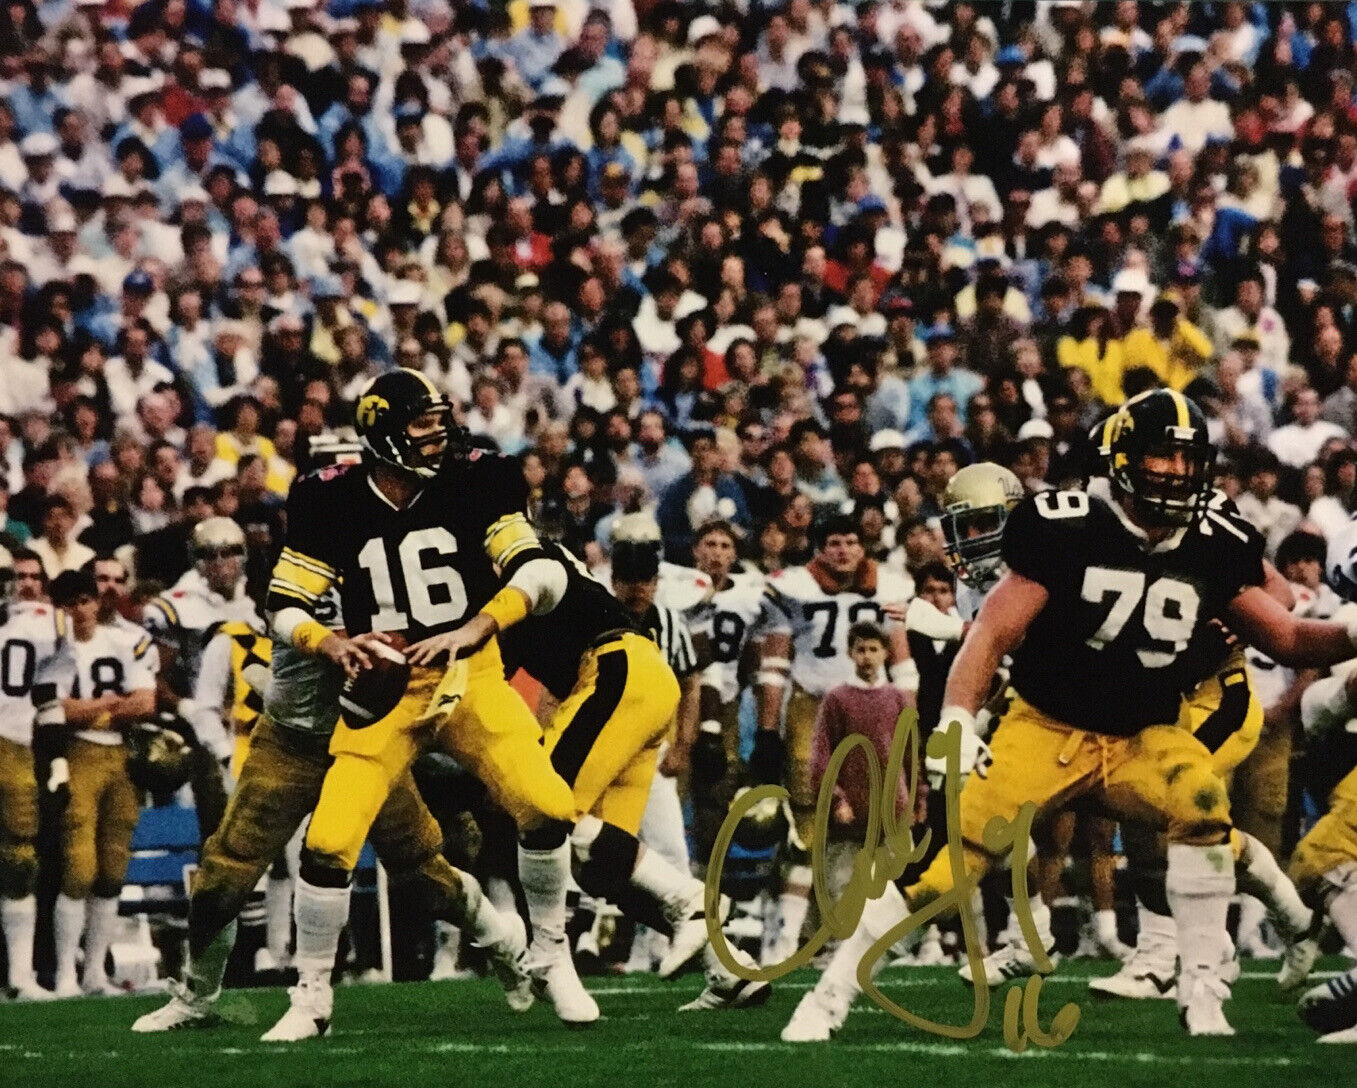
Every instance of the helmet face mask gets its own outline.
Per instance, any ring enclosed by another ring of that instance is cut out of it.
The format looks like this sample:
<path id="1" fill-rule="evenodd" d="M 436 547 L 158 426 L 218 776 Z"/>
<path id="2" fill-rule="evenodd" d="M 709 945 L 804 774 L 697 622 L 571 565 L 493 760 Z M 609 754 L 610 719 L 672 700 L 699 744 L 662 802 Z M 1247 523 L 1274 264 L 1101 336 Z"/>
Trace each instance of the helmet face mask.
<path id="1" fill-rule="evenodd" d="M 429 480 L 438 474 L 458 433 L 452 422 L 451 406 L 443 395 L 423 376 L 411 370 L 395 370 L 376 377 L 360 397 L 355 410 L 355 427 L 366 455 L 407 475 Z"/>
<path id="2" fill-rule="evenodd" d="M 1155 390 L 1127 402 L 1109 424 L 1107 448 L 1110 458 L 1110 477 L 1119 491 L 1130 498 L 1133 514 L 1148 528 L 1181 528 L 1191 525 L 1199 515 L 1212 486 L 1214 454 L 1200 409 L 1180 394 L 1166 390 Z"/>
<path id="3" fill-rule="evenodd" d="M 953 476 L 942 496 L 943 513 L 941 523 L 946 546 L 945 559 L 956 577 L 977 590 L 985 591 L 1000 577 L 1003 565 L 1001 550 L 1003 531 L 1009 513 L 1024 495 L 1021 483 L 1012 472 L 996 464 L 983 462 L 962 469 Z"/>

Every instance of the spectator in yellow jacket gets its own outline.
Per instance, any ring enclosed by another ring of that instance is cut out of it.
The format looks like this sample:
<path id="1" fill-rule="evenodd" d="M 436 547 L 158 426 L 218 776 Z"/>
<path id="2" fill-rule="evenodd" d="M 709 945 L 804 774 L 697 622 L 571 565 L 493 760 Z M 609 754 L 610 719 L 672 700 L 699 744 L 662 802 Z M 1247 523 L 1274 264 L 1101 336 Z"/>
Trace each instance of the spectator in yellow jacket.
<path id="1" fill-rule="evenodd" d="M 1062 368 L 1077 367 L 1088 374 L 1094 396 L 1111 408 L 1120 405 L 1125 399 L 1122 387 L 1123 361 L 1123 344 L 1114 336 L 1108 311 L 1100 305 L 1086 305 L 1075 312 L 1070 321 L 1070 332 L 1059 338 L 1056 349 L 1057 359 Z"/>
<path id="2" fill-rule="evenodd" d="M 1150 308 L 1150 327 L 1133 329 L 1122 341 L 1124 369 L 1141 366 L 1149 368 L 1170 388 L 1180 391 L 1199 375 L 1212 358 L 1213 348 L 1210 340 L 1202 330 L 1181 316 L 1179 305 L 1171 296 L 1161 295 Z"/>

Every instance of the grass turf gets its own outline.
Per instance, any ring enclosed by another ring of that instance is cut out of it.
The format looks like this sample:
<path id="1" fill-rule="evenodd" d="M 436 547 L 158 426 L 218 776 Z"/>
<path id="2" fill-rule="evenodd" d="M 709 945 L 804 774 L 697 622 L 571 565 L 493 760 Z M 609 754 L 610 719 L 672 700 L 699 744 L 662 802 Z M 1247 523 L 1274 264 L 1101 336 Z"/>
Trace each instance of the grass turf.
<path id="1" fill-rule="evenodd" d="M 1164 1085 L 1190 1077 L 1193 1088 L 1291 1084 L 1319 1088 L 1357 1083 L 1357 1047 L 1319 1046 L 1271 981 L 1272 964 L 1248 961 L 1227 1011 L 1239 1035 L 1228 1039 L 1188 1039 L 1179 1031 L 1173 1002 L 1105 1002 L 1092 1000 L 1083 980 L 1112 971 L 1111 963 L 1079 963 L 1062 968 L 1041 995 L 1043 1024 L 1067 1001 L 1078 1003 L 1084 1012 L 1072 1038 L 1058 1049 L 1012 1054 L 1002 1043 L 1003 993 L 995 993 L 988 1027 L 979 1038 L 959 1042 L 924 1034 L 859 1001 L 838 1039 L 823 1045 L 783 1045 L 777 1034 L 815 975 L 803 970 L 780 982 L 770 1002 L 759 1010 L 675 1014 L 674 1009 L 701 989 L 696 975 L 669 984 L 650 977 L 588 979 L 605 1017 L 589 1030 L 567 1032 L 540 1003 L 523 1016 L 509 1013 L 492 981 L 342 987 L 336 992 L 336 1023 L 329 1038 L 295 1045 L 261 1044 L 257 1038 L 286 1007 L 282 990 L 230 991 L 222 1001 L 230 1021 L 215 1028 L 141 1037 L 127 1030 L 132 1020 L 164 998 L 82 999 L 44 1004 L 0 1004 L 0 1085 L 195 1088 L 391 1085 L 406 1088 L 488 1085 L 533 1088 L 730 1085 L 739 1088 L 875 1088 L 888 1085 L 991 1086 L 1010 1088 Z M 922 1016 L 955 1022 L 970 1018 L 971 996 L 950 968 L 890 969 L 882 977 L 887 995 Z"/>

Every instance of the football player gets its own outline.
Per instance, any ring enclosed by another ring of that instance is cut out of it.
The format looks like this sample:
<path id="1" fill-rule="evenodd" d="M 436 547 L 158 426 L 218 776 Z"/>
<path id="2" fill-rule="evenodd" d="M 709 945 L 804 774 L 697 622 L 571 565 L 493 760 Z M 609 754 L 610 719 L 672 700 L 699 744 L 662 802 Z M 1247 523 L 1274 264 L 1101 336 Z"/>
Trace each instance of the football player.
<path id="1" fill-rule="evenodd" d="M 246 595 L 244 573 L 245 539 L 242 529 L 227 517 L 210 517 L 195 525 L 189 542 L 193 566 L 170 589 L 152 599 L 145 607 L 142 621 L 156 641 L 162 665 L 156 686 L 159 709 L 176 712 L 184 720 L 191 720 L 193 689 L 200 672 L 203 652 L 219 625 L 229 622 L 243 624 L 256 631 L 264 630 L 253 601 Z M 230 742 L 219 727 L 192 745 L 191 784 L 201 832 L 205 839 L 215 831 L 226 803 L 226 792 L 220 764 L 230 757 Z"/>
<path id="2" fill-rule="evenodd" d="M 333 1008 L 330 973 L 348 911 L 352 872 L 369 829 L 388 795 L 422 749 L 437 745 L 483 782 L 495 802 L 515 819 L 521 836 L 520 873 L 534 921 L 552 936 L 533 951 L 536 978 L 565 1022 L 592 1023 L 599 1011 L 575 973 L 554 903 L 563 902 L 569 873 L 569 844 L 558 829 L 572 825 L 577 811 L 571 788 L 553 768 L 535 718 L 506 679 L 497 641 L 493 638 L 469 657 L 440 667 L 412 667 L 386 643 L 398 635 L 409 645 L 453 630 L 486 607 L 499 617 L 519 608 L 523 596 L 500 586 L 492 564 L 503 557 L 483 545 L 497 520 L 522 511 L 527 487 L 516 461 L 477 450 L 450 452 L 450 405 L 431 383 L 418 373 L 400 368 L 375 377 L 357 401 L 354 424 L 364 449 L 362 463 L 330 466 L 297 480 L 288 497 L 287 542 L 273 573 L 268 600 L 275 655 L 284 644 L 305 655 L 325 657 L 353 682 L 329 745 L 333 760 L 306 834 L 295 898 L 297 985 L 291 1008 L 265 1038 L 285 1042 L 324 1033 Z M 329 589 L 338 584 L 346 633 L 333 632 L 317 619 L 316 607 Z"/>
<path id="3" fill-rule="evenodd" d="M 33 963 L 33 946 L 36 923 L 36 850 L 38 795 L 32 748 L 35 725 L 59 725 L 62 715 L 52 671 L 64 626 L 55 608 L 30 598 L 21 602 L 9 596 L 14 583 L 11 553 L 0 547 L 0 922 L 5 934 L 10 990 L 22 1000 L 47 1000 L 55 996 L 37 983 Z"/>
<path id="4" fill-rule="evenodd" d="M 558 702 L 543 739 L 555 768 L 572 787 L 580 817 L 569 831 L 576 878 L 584 893 L 615 903 L 630 917 L 671 938 L 671 948 L 660 968 L 662 978 L 672 974 L 707 945 L 702 883 L 638 840 L 662 746 L 681 703 L 676 672 L 695 673 L 690 642 L 673 669 L 661 647 L 666 628 L 683 632 L 678 614 L 658 612 L 652 603 L 660 553 L 643 542 L 616 541 L 613 554 L 615 599 L 563 546 L 539 540 L 522 512 L 502 517 L 490 527 L 485 543 L 501 571 L 505 587 L 469 622 L 451 633 L 431 637 L 410 650 L 411 664 L 424 664 L 440 653 L 455 655 L 477 648 L 498 633 L 507 659 L 524 667 Z M 708 989 L 685 1009 L 748 1006 L 764 1002 L 770 988 L 732 975 L 708 953 Z M 671 745 L 685 754 L 691 742 L 691 727 Z M 639 628 L 659 620 L 659 640 Z M 555 939 L 553 933 L 541 934 L 534 916 L 534 941 Z M 635 561 L 643 556 L 649 559 L 648 569 Z M 557 923 L 564 929 L 564 902 Z"/>
<path id="5" fill-rule="evenodd" d="M 170 1001 L 135 1021 L 132 1031 L 149 1033 L 213 1024 L 227 959 L 236 939 L 237 917 L 266 870 L 277 861 L 317 802 L 329 763 L 328 746 L 340 714 L 339 699 L 345 673 L 336 663 L 281 643 L 274 647 L 263 691 L 263 711 L 253 727 L 250 744 L 220 826 L 205 843 L 191 892 L 188 922 L 189 961 L 184 978 L 169 982 Z M 530 1006 L 522 964 L 526 951 L 526 934 L 520 919 L 496 912 L 473 877 L 452 868 L 442 856 L 443 835 L 408 771 L 397 778 L 371 828 L 370 841 L 394 882 L 410 882 L 427 898 L 432 915 L 467 930 L 475 944 L 484 949 L 515 1010 Z M 345 636 L 335 593 L 324 594 L 315 609 L 316 619 L 341 638 Z M 324 1034 L 329 1023 L 312 1024 L 312 1034 Z M 352 641 L 361 648 L 371 636 L 360 636 Z"/>
<path id="6" fill-rule="evenodd" d="M 815 554 L 807 565 L 774 572 L 766 581 L 758 680 L 758 726 L 748 768 L 756 782 L 780 782 L 785 774 L 798 844 L 793 847 L 780 901 L 781 930 L 769 953 L 770 962 L 782 962 L 794 952 L 808 911 L 812 875 L 808 855 L 816 802 L 816 790 L 810 767 L 813 732 L 820 699 L 830 688 L 850 681 L 855 671 L 846 646 L 848 628 L 863 620 L 885 625 L 885 603 L 907 599 L 913 591 L 907 580 L 866 556 L 854 523 L 847 515 L 834 515 L 815 526 Z M 890 678 L 912 698 L 917 691 L 917 669 L 909 657 L 906 632 L 900 624 L 890 627 L 891 653 Z M 785 726 L 779 732 L 788 678 L 792 689 L 786 697 Z"/>
<path id="7" fill-rule="evenodd" d="M 1302 697 L 1302 721 L 1312 749 L 1323 757 L 1314 763 L 1329 773 L 1320 788 L 1328 787 L 1328 810 L 1297 845 L 1289 869 L 1307 902 L 1336 930 L 1348 948 L 1357 947 L 1357 659 L 1334 669 L 1332 675 L 1314 683 Z M 1321 1034 L 1320 1043 L 1357 1043 L 1357 969 L 1352 969 L 1307 991 L 1300 1000 L 1301 1017 Z M 1343 578 L 1351 579 L 1352 551 L 1357 542 L 1357 529 L 1351 526 L 1332 540 L 1328 551 L 1340 586 Z M 1278 982 L 1284 990 L 1294 989 L 1304 980 L 1313 961 L 1312 954 L 1304 972 L 1283 970 Z M 1317 953 L 1320 927 L 1305 942 Z M 1338 616 L 1357 615 L 1357 606 L 1346 604 Z"/>
<path id="8" fill-rule="evenodd" d="M 1188 647 L 1197 628 L 1216 619 L 1284 664 L 1327 664 L 1350 658 L 1357 647 L 1357 625 L 1296 619 L 1263 589 L 1262 539 L 1248 528 L 1209 517 L 1212 451 L 1201 411 L 1178 392 L 1156 389 L 1131 400 L 1118 411 L 1110 436 L 1112 501 L 1072 490 L 1035 494 L 1014 509 L 1005 527 L 1001 553 L 1008 570 L 987 597 L 949 675 L 942 722 L 959 724 L 962 771 L 972 767 L 979 748 L 974 719 L 1004 654 L 1011 654 L 1013 699 L 994 732 L 989 773 L 969 775 L 961 792 L 960 818 L 967 871 L 981 876 L 994 862 L 982 845 L 981 831 L 993 816 L 1013 821 L 1024 801 L 1034 801 L 1038 820 L 1080 796 L 1092 794 L 1112 813 L 1168 827 L 1167 895 L 1176 927 L 1180 961 L 1177 994 L 1183 1024 L 1190 1035 L 1233 1033 L 1224 1013 L 1232 951 L 1224 922 L 1235 884 L 1227 794 L 1205 745 L 1183 726 L 1182 693 L 1201 679 Z M 827 1038 L 840 1026 L 858 989 L 857 962 L 874 941 L 905 916 L 954 889 L 948 858 L 943 853 L 903 895 L 893 883 L 865 909 L 862 926 L 848 939 L 784 1031 L 784 1040 Z"/>
<path id="9" fill-rule="evenodd" d="M 116 922 L 119 896 L 130 855 L 131 838 L 139 816 L 138 795 L 128 775 L 121 730 L 153 716 L 155 705 L 155 655 L 150 636 L 143 628 L 118 626 L 100 621 L 101 601 L 92 569 L 59 573 L 51 588 L 53 600 L 67 617 L 68 637 L 63 646 L 58 684 L 65 720 L 75 731 L 65 749 L 70 798 L 63 814 L 63 877 L 53 916 L 57 966 L 55 992 L 59 998 L 90 994 L 117 994 L 105 972 L 105 960 Z M 76 959 L 83 934 L 85 938 L 84 978 L 77 982 Z"/>
<path id="10" fill-rule="evenodd" d="M 694 742 L 691 787 L 693 793 L 696 857 L 700 869 L 705 869 L 718 831 L 736 791 L 742 784 L 743 764 L 740 758 L 740 669 L 761 617 L 764 579 L 759 571 L 739 571 L 738 538 L 730 523 L 716 519 L 698 527 L 692 552 L 697 570 L 711 580 L 712 590 L 684 613 L 689 625 L 703 634 L 713 661 L 701 673 L 699 735 Z"/>

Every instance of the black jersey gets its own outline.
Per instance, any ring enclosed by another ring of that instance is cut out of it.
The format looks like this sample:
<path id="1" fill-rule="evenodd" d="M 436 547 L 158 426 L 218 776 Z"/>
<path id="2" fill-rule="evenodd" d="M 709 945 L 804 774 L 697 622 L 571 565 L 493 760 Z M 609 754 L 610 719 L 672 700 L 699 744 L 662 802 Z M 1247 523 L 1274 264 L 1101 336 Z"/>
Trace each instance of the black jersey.
<path id="1" fill-rule="evenodd" d="M 1002 555 L 1011 570 L 1046 587 L 1048 599 L 1012 656 L 1011 686 L 1026 700 L 1048 716 L 1080 729 L 1126 737 L 1149 725 L 1176 722 L 1182 695 L 1207 676 L 1202 654 L 1185 652 L 1243 589 L 1263 584 L 1263 542 L 1257 531 L 1240 519 L 1213 510 L 1152 549 L 1109 502 L 1081 491 L 1049 491 L 1028 498 L 1010 514 L 1003 533 Z"/>
<path id="2" fill-rule="evenodd" d="M 502 575 L 507 582 L 522 565 L 535 560 L 547 559 L 560 563 L 567 572 L 566 590 L 552 610 L 540 615 L 530 615 L 500 634 L 500 645 L 509 673 L 519 666 L 540 682 L 556 699 L 564 699 L 576 685 L 583 656 L 601 637 L 611 632 L 638 631 L 629 613 L 609 591 L 589 574 L 572 553 L 554 542 L 544 541 L 540 545 L 517 553 L 506 565 Z"/>
<path id="3" fill-rule="evenodd" d="M 289 496 L 287 542 L 270 584 L 269 607 L 272 611 L 301 606 L 311 612 L 328 585 L 339 582 L 345 629 L 351 634 L 373 631 L 399 633 L 412 642 L 456 628 L 488 602 L 500 585 L 483 545 L 488 527 L 504 514 L 523 510 L 527 490 L 517 461 L 474 449 L 466 458 L 450 457 L 407 507 L 397 510 L 378 492 L 365 464 L 330 465 L 294 482 Z"/>

